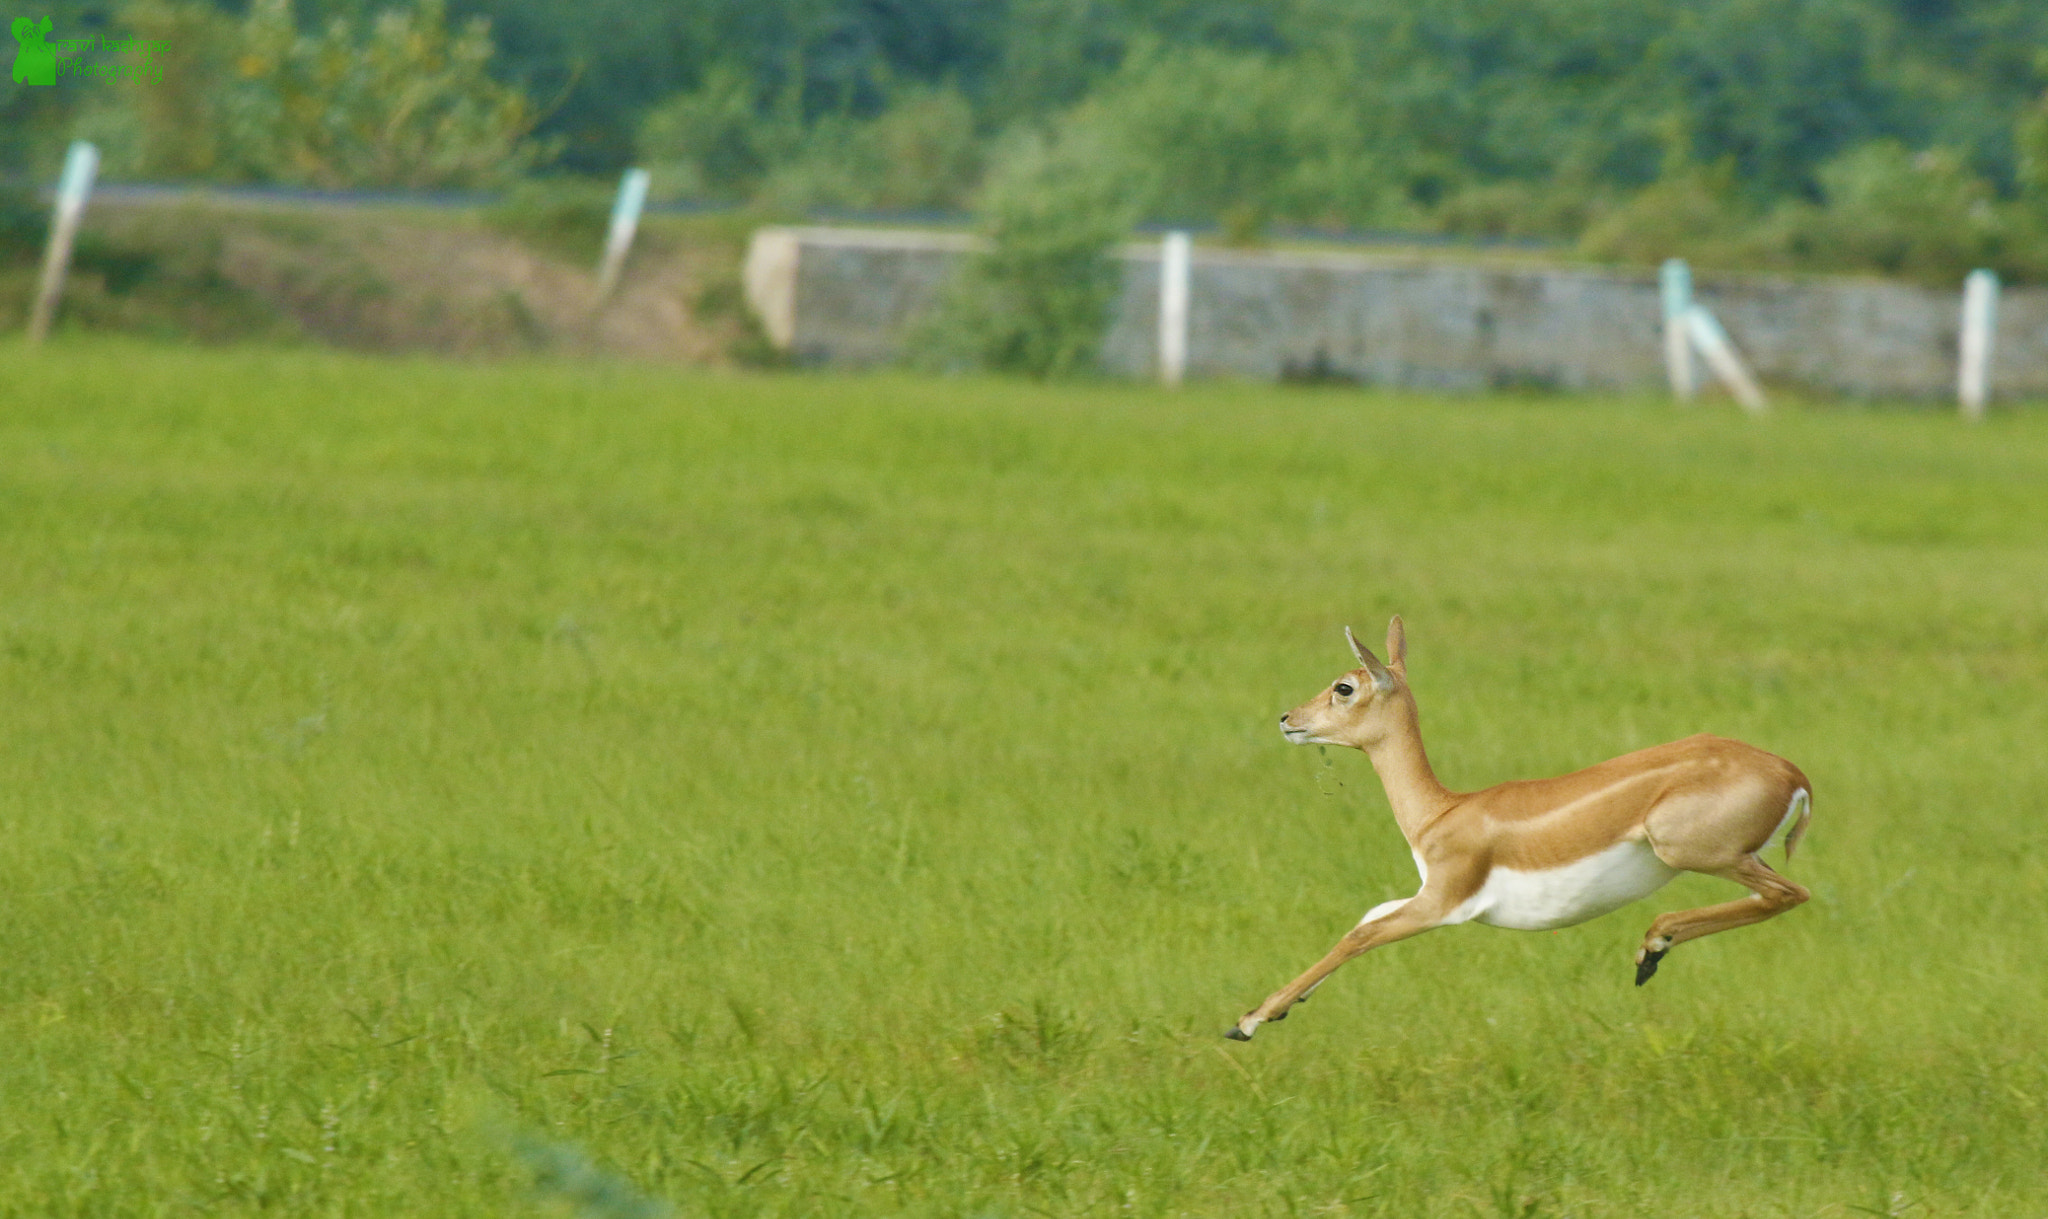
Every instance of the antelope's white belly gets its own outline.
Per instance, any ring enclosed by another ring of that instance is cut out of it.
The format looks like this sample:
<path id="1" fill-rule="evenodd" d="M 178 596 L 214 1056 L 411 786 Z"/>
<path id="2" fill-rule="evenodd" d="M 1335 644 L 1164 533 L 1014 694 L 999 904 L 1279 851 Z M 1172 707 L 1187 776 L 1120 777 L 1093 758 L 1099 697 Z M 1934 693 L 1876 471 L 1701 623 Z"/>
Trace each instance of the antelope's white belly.
<path id="1" fill-rule="evenodd" d="M 1561 867 L 1540 871 L 1521 871 L 1494 866 L 1480 890 L 1457 908 L 1447 922 L 1475 921 L 1508 929 L 1541 930 L 1573 925 L 1604 914 L 1657 891 L 1678 873 L 1660 860 L 1646 842 L 1624 842 Z"/>

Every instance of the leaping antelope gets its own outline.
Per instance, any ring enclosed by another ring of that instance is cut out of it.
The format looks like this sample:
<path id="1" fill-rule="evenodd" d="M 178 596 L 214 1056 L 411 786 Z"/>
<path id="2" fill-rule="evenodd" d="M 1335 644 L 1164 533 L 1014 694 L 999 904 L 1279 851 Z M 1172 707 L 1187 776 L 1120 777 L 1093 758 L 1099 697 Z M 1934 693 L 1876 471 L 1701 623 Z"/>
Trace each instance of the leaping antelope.
<path id="1" fill-rule="evenodd" d="M 1372 949 L 1442 926 L 1474 921 L 1511 929 L 1540 930 L 1576 925 L 1655 892 L 1683 870 L 1727 878 L 1752 889 L 1752 896 L 1655 918 L 1636 954 L 1636 986 L 1648 981 L 1673 945 L 1771 918 L 1808 900 L 1810 892 L 1769 868 L 1757 854 L 1782 831 L 1788 861 L 1809 822 L 1811 787 L 1792 763 L 1741 742 L 1704 734 L 1640 750 L 1562 777 L 1505 783 L 1473 793 L 1451 793 L 1435 778 L 1421 740 L 1416 702 L 1406 680 L 1404 626 L 1398 615 L 1389 624 L 1384 665 L 1345 628 L 1360 666 L 1279 720 L 1283 733 L 1292 743 L 1342 745 L 1365 751 L 1380 779 L 1422 879 L 1417 895 L 1376 905 L 1319 962 L 1240 1019 L 1225 1036 L 1248 1041 L 1261 1023 L 1282 1020 L 1340 965 Z"/>

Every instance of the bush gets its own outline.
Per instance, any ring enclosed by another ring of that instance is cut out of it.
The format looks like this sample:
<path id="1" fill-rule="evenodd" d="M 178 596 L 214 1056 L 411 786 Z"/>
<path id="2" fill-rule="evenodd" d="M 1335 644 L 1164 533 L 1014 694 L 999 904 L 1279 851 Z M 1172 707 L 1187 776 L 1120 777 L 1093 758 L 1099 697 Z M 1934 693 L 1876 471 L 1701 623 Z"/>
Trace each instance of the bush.
<path id="1" fill-rule="evenodd" d="M 29 264 L 41 257 L 47 234 L 48 209 L 38 202 L 33 191 L 26 188 L 0 184 L 0 266 Z"/>
<path id="2" fill-rule="evenodd" d="M 750 197 L 774 167 L 791 159 L 802 145 L 804 131 L 800 116 L 791 112 L 791 105 L 764 108 L 752 75 L 733 64 L 716 64 L 708 70 L 698 88 L 676 96 L 649 111 L 641 123 L 636 144 L 641 157 L 665 192 L 688 197 L 739 199 Z"/>
<path id="3" fill-rule="evenodd" d="M 1118 268 L 1108 253 L 1133 222 L 1129 192 L 1098 148 L 1072 133 L 1057 142 L 1039 136 L 1020 140 L 992 172 L 982 195 L 980 232 L 988 246 L 971 259 L 913 345 L 918 362 L 953 369 L 968 367 L 1017 372 L 1040 378 L 1071 375 L 1093 368 L 1118 286 Z"/>
<path id="4" fill-rule="evenodd" d="M 1969 169 L 1960 155 L 1942 148 L 1914 152 L 1893 141 L 1873 141 L 1838 156 L 1817 170 L 1821 200 L 1781 202 L 1765 213 L 1743 205 L 1737 196 L 1730 162 L 1713 169 L 1684 168 L 1667 175 L 1594 223 L 1581 240 L 1581 251 L 1598 259 L 1648 264 L 1679 255 L 1707 267 L 1882 274 L 1950 288 L 1973 268 L 1991 267 L 2010 283 L 2039 282 L 2048 276 L 2048 227 L 2023 204 L 2000 199 L 1991 185 Z"/>
<path id="5" fill-rule="evenodd" d="M 869 206 L 916 208 L 950 207 L 963 203 L 981 175 L 983 159 L 972 107 L 957 89 L 947 88 L 909 93 L 862 130 L 860 142 L 864 155 L 878 167 L 875 193 Z"/>
<path id="6" fill-rule="evenodd" d="M 1754 263 L 1759 254 L 1750 242 L 1758 219 L 1737 198 L 1733 161 L 1725 160 L 1712 167 L 1679 166 L 1588 225 L 1580 239 L 1581 252 L 1595 259 L 1653 265 L 1668 257 L 1682 256 L 1712 267 Z"/>
<path id="7" fill-rule="evenodd" d="M 1588 182 L 1499 181 L 1466 187 L 1447 196 L 1438 206 L 1433 217 L 1436 227 L 1444 233 L 1476 239 L 1568 239 L 1582 234 L 1609 201 L 1609 190 L 1597 184 Z"/>
<path id="8" fill-rule="evenodd" d="M 2017 157 L 2017 178 L 2023 197 L 2036 212 L 2048 215 L 2048 92 L 2044 94 L 2023 111 L 2015 125 L 2014 132 Z M 2043 54 L 2041 66 L 2043 71 L 2048 73 L 2048 54 Z"/>
<path id="9" fill-rule="evenodd" d="M 800 212 L 820 205 L 887 210 L 954 208 L 965 203 L 980 173 L 982 158 L 972 107 L 956 89 L 906 91 L 876 118 L 862 121 L 832 115 L 812 127 L 793 159 L 770 174 L 759 195 L 771 209 Z"/>
<path id="10" fill-rule="evenodd" d="M 2005 219 L 1989 184 L 1969 170 L 1960 156 L 1941 148 L 1914 153 L 1893 141 L 1878 141 L 1856 148 L 1824 165 L 1817 174 L 1825 200 L 1821 206 L 1786 204 L 1779 224 L 1791 261 L 1834 269 L 1865 269 L 1947 286 L 1956 283 L 1973 268 L 1998 263 L 2005 250 Z"/>
<path id="11" fill-rule="evenodd" d="M 78 233 L 72 251 L 70 266 L 73 272 L 100 275 L 108 292 L 124 295 L 156 272 L 159 259 L 155 253 L 89 230 Z M 39 265 L 44 256 L 49 230 L 50 208 L 29 189 L 0 185 L 0 267 L 22 267 Z"/>
<path id="12" fill-rule="evenodd" d="M 530 245 L 582 263 L 595 264 L 602 250 L 617 189 L 614 185 L 578 178 L 543 178 L 519 182 L 502 200 L 484 212 L 489 225 Z"/>
<path id="13" fill-rule="evenodd" d="M 807 123 L 795 113 L 793 100 L 760 98 L 751 79 L 737 69 L 722 66 L 709 73 L 701 87 L 658 106 L 641 125 L 640 156 L 657 174 L 664 192 L 687 197 L 758 201 L 774 212 L 799 213 L 820 206 L 884 209 L 929 209 L 961 206 L 973 189 L 981 169 L 981 147 L 972 106 L 953 88 L 907 88 L 894 93 L 887 108 L 870 120 L 834 112 Z"/>
<path id="14" fill-rule="evenodd" d="M 1117 164 L 1130 166 L 1138 210 L 1152 217 L 1225 221 L 1236 243 L 1245 243 L 1273 220 L 1340 225 L 1391 225 L 1418 219 L 1390 157 L 1368 145 L 1371 126 L 1357 111 L 1354 94 L 1337 68 L 1308 55 L 1286 60 L 1258 53 L 1197 48 L 1142 49 L 1070 116 L 1069 123 L 1087 132 Z"/>
<path id="15" fill-rule="evenodd" d="M 275 182 L 324 188 L 482 189 L 507 185 L 550 158 L 555 149 L 528 138 L 538 117 L 520 90 L 493 80 L 488 71 L 495 47 L 481 17 L 451 29 L 443 0 L 422 0 L 414 7 L 383 10 L 365 26 L 337 16 L 316 33 L 302 35 L 291 0 L 255 0 L 239 22 L 196 0 L 138 0 L 122 11 L 129 31 L 168 47 L 161 75 L 146 74 L 124 81 L 114 103 L 86 117 L 92 133 L 109 141 L 109 170 L 155 177 Z"/>

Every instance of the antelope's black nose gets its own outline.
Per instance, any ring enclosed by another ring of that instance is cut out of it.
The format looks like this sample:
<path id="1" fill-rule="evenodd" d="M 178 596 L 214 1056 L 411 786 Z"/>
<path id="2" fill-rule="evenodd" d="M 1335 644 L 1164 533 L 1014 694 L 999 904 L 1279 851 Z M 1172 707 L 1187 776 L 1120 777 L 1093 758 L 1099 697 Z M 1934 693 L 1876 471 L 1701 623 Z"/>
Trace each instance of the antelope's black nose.
<path id="1" fill-rule="evenodd" d="M 1284 725 L 1288 722 L 1288 714 L 1282 714 L 1279 718 L 1280 723 Z"/>

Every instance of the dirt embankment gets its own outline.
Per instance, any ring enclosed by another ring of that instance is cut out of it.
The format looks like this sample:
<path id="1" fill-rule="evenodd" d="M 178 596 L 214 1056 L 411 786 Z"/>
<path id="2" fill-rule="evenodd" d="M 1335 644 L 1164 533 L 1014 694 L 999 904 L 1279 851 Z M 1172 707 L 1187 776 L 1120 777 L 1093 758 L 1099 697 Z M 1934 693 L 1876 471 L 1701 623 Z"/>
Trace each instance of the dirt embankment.
<path id="1" fill-rule="evenodd" d="M 67 290 L 60 326 L 134 331 L 203 340 L 294 339 L 363 350 L 485 356 L 531 353 L 600 354 L 660 361 L 724 363 L 754 355 L 759 342 L 739 303 L 738 271 L 747 225 L 729 216 L 649 217 L 643 224 L 619 284 L 608 300 L 599 300 L 595 270 L 602 221 L 505 211 L 240 202 L 197 195 L 171 200 L 94 202 L 81 237 L 81 256 Z M 35 270 L 18 259 L 0 270 L 0 327 L 16 328 L 24 316 Z"/>

